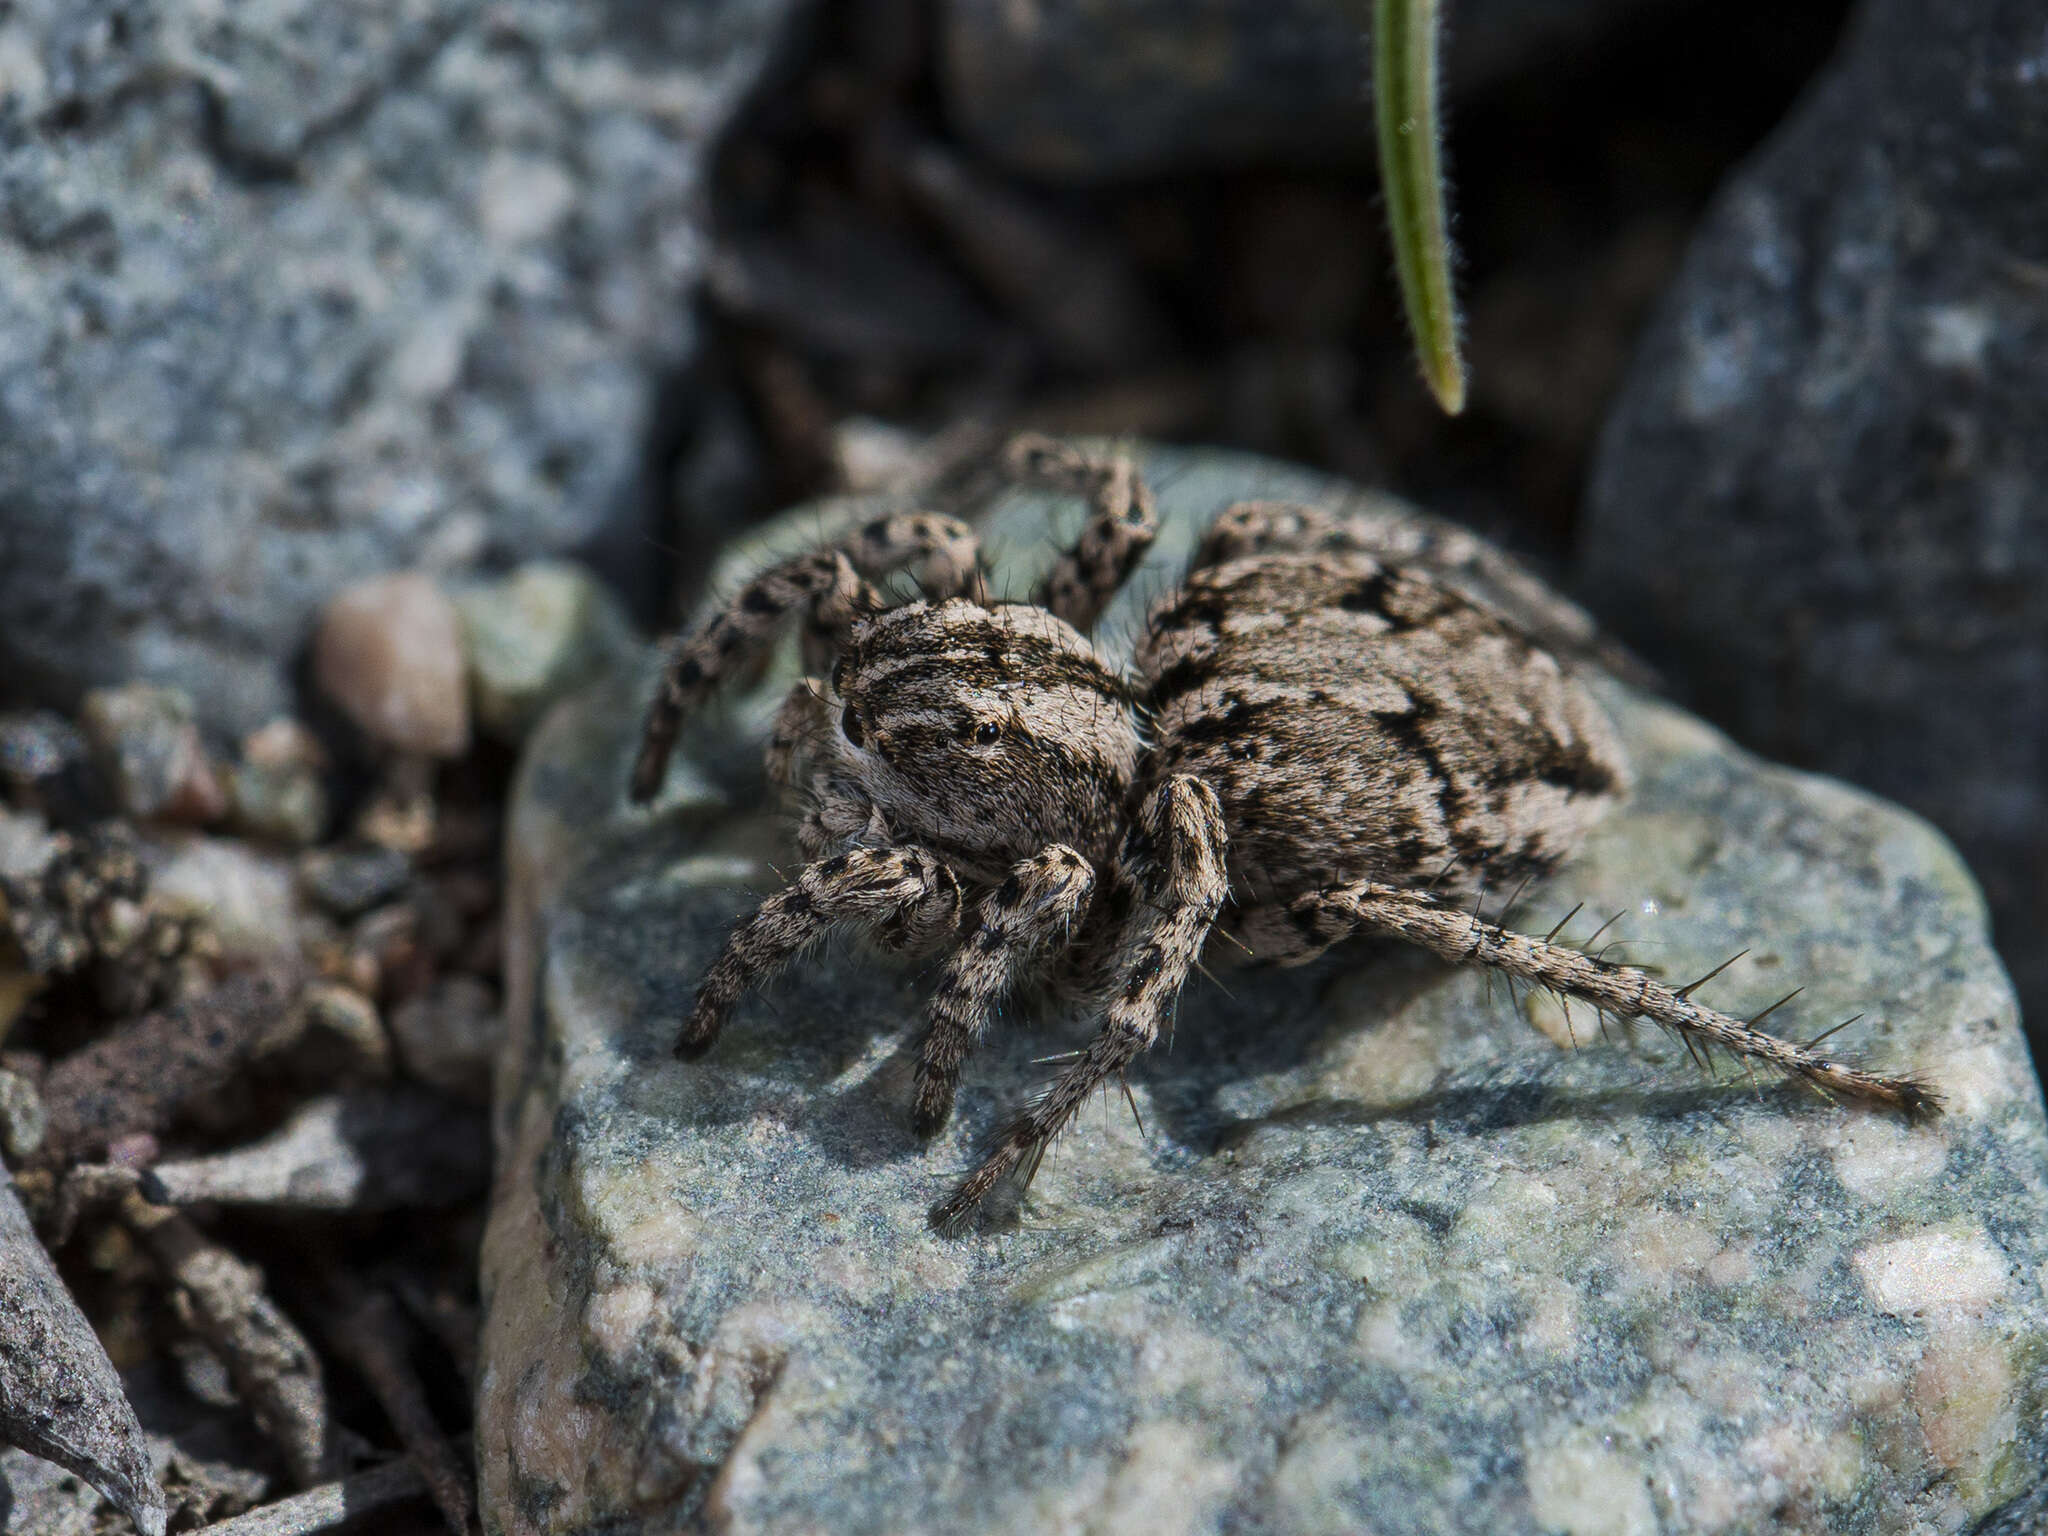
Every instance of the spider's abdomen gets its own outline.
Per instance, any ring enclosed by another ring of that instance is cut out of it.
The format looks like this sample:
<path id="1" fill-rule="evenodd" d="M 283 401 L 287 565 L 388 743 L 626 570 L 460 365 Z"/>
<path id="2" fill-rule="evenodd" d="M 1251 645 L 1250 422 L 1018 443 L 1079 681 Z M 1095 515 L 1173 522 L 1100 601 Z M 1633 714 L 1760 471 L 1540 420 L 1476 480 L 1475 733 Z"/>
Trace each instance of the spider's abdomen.
<path id="1" fill-rule="evenodd" d="M 1258 554 L 1194 572 L 1181 592 L 1153 610 L 1138 655 L 1157 729 L 1145 778 L 1195 773 L 1218 792 L 1229 832 L 1232 884 L 1241 904 L 1281 901 L 1318 887 L 1365 879 L 1455 891 L 1546 872 L 1571 853 L 1586 830 L 1627 788 L 1627 764 L 1603 711 L 1556 659 L 1500 615 L 1449 590 L 1420 570 L 1389 566 L 1363 553 Z"/>

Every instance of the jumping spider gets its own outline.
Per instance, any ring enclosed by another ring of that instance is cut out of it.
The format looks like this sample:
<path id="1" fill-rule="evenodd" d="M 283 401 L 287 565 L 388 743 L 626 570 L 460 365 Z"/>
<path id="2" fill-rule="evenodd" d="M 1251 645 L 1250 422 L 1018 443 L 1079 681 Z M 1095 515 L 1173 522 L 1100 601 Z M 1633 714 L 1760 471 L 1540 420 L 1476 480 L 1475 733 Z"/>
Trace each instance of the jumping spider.
<path id="1" fill-rule="evenodd" d="M 1493 967 L 1621 1018 L 1649 1018 L 1687 1041 L 1762 1061 L 1824 1089 L 1918 1113 L 1937 1102 L 1924 1086 L 1855 1069 L 1712 1010 L 1640 970 L 1481 920 L 1463 899 L 1553 870 L 1628 787 L 1628 767 L 1605 715 L 1559 656 L 1584 647 L 1585 620 L 1566 605 L 1523 601 L 1520 619 L 1458 590 L 1458 573 L 1477 564 L 1526 597 L 1532 580 L 1467 536 L 1391 539 L 1385 517 L 1304 505 L 1238 503 L 1213 523 L 1181 588 L 1156 604 L 1141 629 L 1132 677 L 1119 674 L 1085 638 L 1157 534 L 1153 500 L 1130 460 L 1027 437 L 1011 445 L 1008 464 L 1018 479 L 1088 498 L 1091 518 L 1028 604 L 988 599 L 973 532 L 959 520 L 921 513 L 877 517 L 840 544 L 780 563 L 748 582 L 674 650 L 649 712 L 631 787 L 637 802 L 656 794 L 681 722 L 797 613 L 807 617 L 806 658 L 830 675 L 799 682 L 780 709 L 765 756 L 769 777 L 809 799 L 797 839 L 809 864 L 735 929 L 703 979 L 676 1054 L 706 1050 L 741 997 L 840 923 L 863 930 L 892 951 L 945 951 L 915 1078 L 913 1124 L 927 1136 L 949 1120 L 962 1062 L 1016 986 L 1033 982 L 1105 1016 L 1100 1033 L 997 1138 L 980 1166 L 932 1212 L 941 1228 L 960 1224 L 1012 1168 L 1030 1178 L 1047 1145 L 1082 1104 L 1150 1047 L 1219 924 L 1261 962 L 1295 965 L 1356 934 L 1400 938 L 1454 963 Z M 908 568 L 927 596 L 891 607 L 869 581 Z"/>

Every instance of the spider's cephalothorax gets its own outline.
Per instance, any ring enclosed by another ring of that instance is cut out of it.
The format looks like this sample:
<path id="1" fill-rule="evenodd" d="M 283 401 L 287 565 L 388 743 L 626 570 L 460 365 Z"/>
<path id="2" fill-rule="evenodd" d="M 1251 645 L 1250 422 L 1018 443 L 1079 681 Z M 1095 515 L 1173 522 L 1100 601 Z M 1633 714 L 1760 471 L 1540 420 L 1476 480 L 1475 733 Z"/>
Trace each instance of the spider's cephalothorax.
<path id="1" fill-rule="evenodd" d="M 1424 537 L 1373 512 L 1246 502 L 1218 517 L 1181 588 L 1148 615 L 1128 679 L 1105 662 L 1085 636 L 1154 539 L 1150 495 L 1130 463 L 1031 437 L 1011 447 L 1018 475 L 1089 497 L 1091 519 L 1029 604 L 987 601 L 972 532 L 954 519 L 915 513 L 874 519 L 841 545 L 784 562 L 750 581 L 675 650 L 650 713 L 632 787 L 638 800 L 653 797 L 682 719 L 794 614 L 807 618 L 809 653 L 833 659 L 829 681 L 807 677 L 784 702 L 767 750 L 770 777 L 807 795 L 801 874 L 738 926 L 704 978 L 677 1052 L 706 1049 L 744 993 L 841 922 L 893 949 L 943 952 L 918 1068 L 912 1118 L 928 1134 L 949 1118 L 962 1061 L 1015 986 L 1032 981 L 1103 1014 L 1101 1033 L 1000 1136 L 980 1167 L 933 1213 L 941 1225 L 961 1221 L 1011 1168 L 1030 1169 L 1077 1108 L 1149 1047 L 1217 928 L 1262 961 L 1295 964 L 1356 933 L 1405 939 L 1456 963 L 1480 963 L 1796 1074 L 1819 1087 L 1919 1112 L 1935 1102 L 1919 1084 L 1867 1074 L 1714 1011 L 1637 970 L 1482 921 L 1451 898 L 1551 871 L 1627 787 L 1627 766 L 1604 714 L 1560 657 L 1586 649 L 1590 626 L 1499 556 L 1464 535 Z M 868 580 L 912 568 L 929 596 L 890 608 Z M 1470 594 L 1464 577 L 1508 595 L 1500 609 Z"/>

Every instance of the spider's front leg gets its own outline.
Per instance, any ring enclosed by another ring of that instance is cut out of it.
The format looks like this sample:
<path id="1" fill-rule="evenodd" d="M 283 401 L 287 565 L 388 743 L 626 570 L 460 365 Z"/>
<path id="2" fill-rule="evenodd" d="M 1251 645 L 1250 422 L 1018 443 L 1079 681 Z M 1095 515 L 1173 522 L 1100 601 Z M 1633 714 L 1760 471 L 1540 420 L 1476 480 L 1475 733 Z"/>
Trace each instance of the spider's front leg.
<path id="1" fill-rule="evenodd" d="M 1036 591 L 1032 600 L 1085 634 L 1091 631 L 1108 603 L 1125 582 L 1158 536 L 1158 522 L 1152 495 L 1129 455 L 1120 453 L 1092 455 L 1050 438 L 1028 433 L 1012 440 L 1005 454 L 1010 474 L 1022 483 L 1087 497 L 1091 515 L 1072 548 L 1062 555 Z"/>
<path id="2" fill-rule="evenodd" d="M 913 1102 L 913 1126 L 921 1136 L 935 1134 L 950 1118 L 962 1062 L 1001 1008 L 1023 967 L 1066 945 L 1088 908 L 1096 878 L 1087 860 L 1074 849 L 1057 843 L 1015 866 L 1003 884 L 981 901 L 977 922 L 948 962 L 930 1001 L 928 1029 L 920 1055 Z"/>
<path id="3" fill-rule="evenodd" d="M 982 596 L 976 535 L 959 520 L 928 513 L 899 513 L 871 519 L 841 544 L 780 562 L 741 586 L 702 626 L 676 643 L 647 714 L 631 781 L 631 798 L 643 803 L 655 797 L 684 719 L 701 707 L 723 680 L 761 655 L 788 617 L 806 613 L 809 652 L 838 650 L 855 621 L 886 606 L 869 579 L 912 568 L 925 589 L 937 596 Z"/>
<path id="4" fill-rule="evenodd" d="M 1145 802 L 1119 856 L 1119 878 L 1130 880 L 1141 896 L 1119 946 L 1119 979 L 1100 1034 L 1000 1136 L 982 1164 L 931 1213 L 941 1230 L 959 1227 L 1002 1178 L 1021 1165 L 1033 1172 L 1046 1145 L 1096 1090 L 1120 1075 L 1154 1040 L 1203 948 L 1227 894 L 1227 834 L 1216 793 L 1196 778 L 1183 775 L 1167 780 Z"/>
<path id="5" fill-rule="evenodd" d="M 807 865 L 792 883 L 768 899 L 734 929 L 700 984 L 692 1014 L 677 1039 L 675 1055 L 686 1059 L 708 1049 L 739 1000 L 843 922 L 869 931 L 889 946 L 913 952 L 928 948 L 957 931 L 964 898 L 958 881 L 939 856 L 919 846 L 859 848 Z"/>

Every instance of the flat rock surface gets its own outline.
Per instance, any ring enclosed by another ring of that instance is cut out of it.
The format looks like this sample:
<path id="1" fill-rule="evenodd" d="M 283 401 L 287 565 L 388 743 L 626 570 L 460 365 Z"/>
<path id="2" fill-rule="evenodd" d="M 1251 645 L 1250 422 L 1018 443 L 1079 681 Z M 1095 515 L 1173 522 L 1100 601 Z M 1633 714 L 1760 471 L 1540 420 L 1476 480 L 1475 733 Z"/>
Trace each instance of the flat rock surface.
<path id="1" fill-rule="evenodd" d="M 1143 1130 L 1120 1101 L 1083 1117 L 1048 1159 L 1019 1220 L 948 1241 L 924 1217 L 996 1124 L 1088 1030 L 1086 1020 L 1019 1020 L 970 1062 L 954 1125 L 927 1147 L 906 1128 L 918 979 L 842 945 L 745 1007 L 707 1058 L 680 1065 L 668 1053 L 678 1019 L 725 929 L 795 858 L 746 763 L 777 678 L 703 731 L 651 813 L 626 809 L 621 795 L 648 675 L 607 682 L 554 714 L 529 749 L 510 830 L 509 1036 L 498 1081 L 499 1176 L 483 1264 L 486 1311 L 476 1431 L 485 1509 L 493 1532 L 880 1531 L 1871 1532 L 1961 1530 L 2022 1496 L 2048 1465 L 2042 1362 L 2048 1351 L 2048 1127 L 1977 891 L 1952 849 L 1920 820 L 1835 783 L 1763 765 L 1669 706 L 1603 684 L 1641 785 L 1567 872 L 1523 901 L 1518 924 L 1541 931 L 1583 899 L 1578 938 L 1613 911 L 1629 954 L 1682 978 L 1750 949 L 1705 995 L 1735 1013 L 1808 989 L 1773 1019 L 1808 1034 L 1862 1010 L 1841 1048 L 1874 1065 L 1921 1070 L 1948 1095 L 1947 1117 L 1919 1130 L 1726 1067 L 1710 1080 L 1652 1031 L 1629 1037 L 1405 951 L 1354 949 L 1304 969 L 1192 984 L 1173 1035 L 1130 1079 Z M 1170 531 L 1108 631 L 1123 635 L 1208 516 L 1238 497 L 1318 495 L 1328 483 L 1240 456 L 1150 454 Z M 1001 585 L 1021 589 L 1080 510 L 1012 494 L 987 519 Z M 859 510 L 841 503 L 795 515 L 763 539 L 803 543 Z"/>

